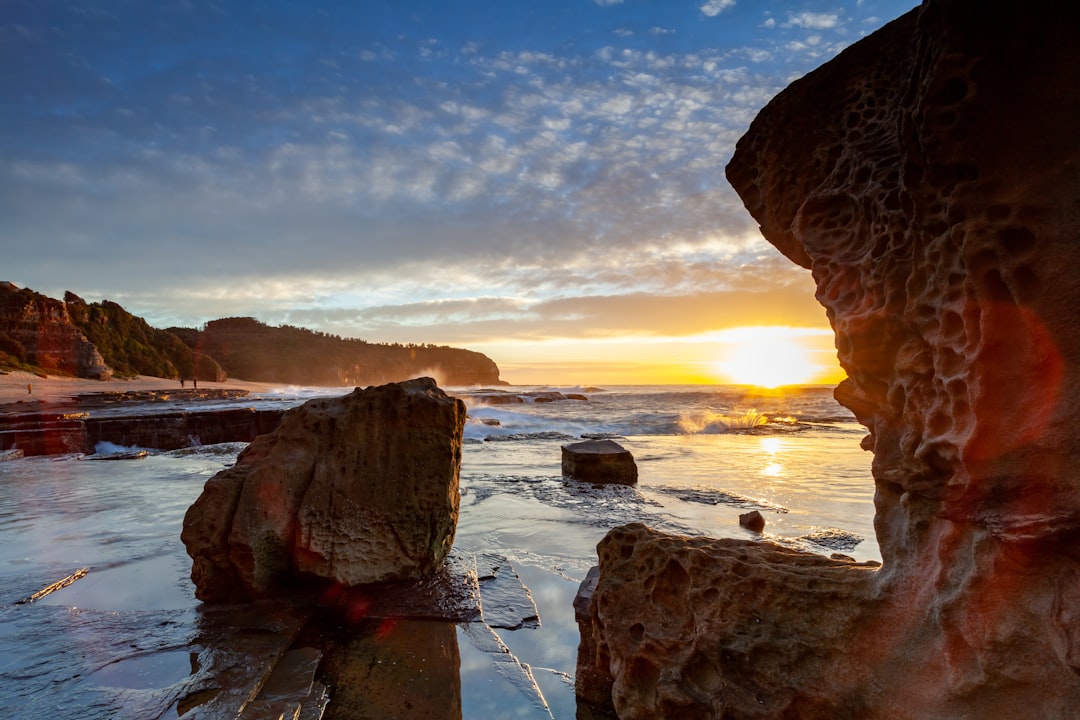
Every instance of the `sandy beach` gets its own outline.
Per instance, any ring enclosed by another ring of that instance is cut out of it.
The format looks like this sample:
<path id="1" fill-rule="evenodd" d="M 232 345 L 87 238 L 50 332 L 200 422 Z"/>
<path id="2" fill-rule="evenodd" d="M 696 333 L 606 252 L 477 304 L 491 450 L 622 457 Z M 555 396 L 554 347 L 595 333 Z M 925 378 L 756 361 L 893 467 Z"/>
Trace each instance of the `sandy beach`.
<path id="1" fill-rule="evenodd" d="M 93 393 L 180 389 L 180 381 L 148 376 L 138 376 L 132 379 L 117 379 L 101 381 L 59 376 L 42 377 L 23 371 L 8 371 L 0 376 L 0 405 L 30 400 L 49 402 L 59 402 L 80 394 Z M 200 387 L 208 389 L 244 389 L 254 392 L 266 391 L 281 386 L 270 383 L 251 382 L 238 380 L 229 380 L 221 383 L 201 382 Z M 185 388 L 192 387 L 189 381 Z"/>

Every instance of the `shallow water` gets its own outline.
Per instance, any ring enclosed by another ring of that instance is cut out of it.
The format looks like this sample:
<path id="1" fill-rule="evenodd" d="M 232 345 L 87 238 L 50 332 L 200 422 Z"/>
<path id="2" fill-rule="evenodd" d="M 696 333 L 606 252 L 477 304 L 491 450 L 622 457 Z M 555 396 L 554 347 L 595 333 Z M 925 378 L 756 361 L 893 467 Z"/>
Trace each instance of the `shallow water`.
<path id="1" fill-rule="evenodd" d="M 748 399 L 736 391 L 629 390 L 590 395 L 590 400 L 491 406 L 472 401 L 461 475 L 462 507 L 455 547 L 463 553 L 493 553 L 506 557 L 530 591 L 540 615 L 539 627 L 496 631 L 496 641 L 467 626 L 457 627 L 432 653 L 456 646 L 457 682 L 443 688 L 459 701 L 462 717 L 575 717 L 573 680 L 578 635 L 571 604 L 579 583 L 595 560 L 595 545 L 611 527 L 637 520 L 674 533 L 756 538 L 738 525 L 738 515 L 753 506 L 766 517 L 765 537 L 827 554 L 838 549 L 860 560 L 879 559 L 872 528 L 873 488 L 869 473 L 870 455 L 858 449 L 863 430 L 824 393 Z M 210 476 L 234 462 L 238 444 L 152 454 L 142 459 L 99 462 L 74 456 L 31 458 L 0 463 L 0 715 L 19 718 L 176 717 L 176 708 L 158 707 L 153 690 L 179 683 L 193 671 L 200 614 L 189 577 L 190 563 L 179 540 L 183 515 Z M 638 487 L 596 487 L 562 479 L 560 446 L 582 434 L 611 434 L 636 456 L 640 470 Z M 745 418 L 750 409 L 789 420 L 730 431 L 714 418 Z M 17 603 L 82 567 L 88 575 L 34 603 Z M 489 643 L 502 642 L 519 664 L 496 667 Z M 687 433 L 679 423 L 697 412 L 697 419 L 703 432 Z M 415 657 L 419 667 L 446 659 Z M 329 394 L 328 390 L 294 394 L 293 404 L 309 394 Z"/>

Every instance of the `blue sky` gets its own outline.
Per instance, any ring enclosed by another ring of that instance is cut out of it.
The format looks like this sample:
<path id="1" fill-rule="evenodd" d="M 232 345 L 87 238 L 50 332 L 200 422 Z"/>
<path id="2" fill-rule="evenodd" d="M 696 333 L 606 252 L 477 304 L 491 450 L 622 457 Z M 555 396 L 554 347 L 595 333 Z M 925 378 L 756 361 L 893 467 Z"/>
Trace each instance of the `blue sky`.
<path id="1" fill-rule="evenodd" d="M 753 116 L 778 90 L 914 5 L 909 1 L 599 0 L 428 2 L 57 1 L 5 0 L 0 7 L 0 92 L 0 242 L 4 247 L 0 277 L 57 297 L 69 289 L 89 300 L 113 299 L 157 326 L 200 324 L 220 316 L 245 315 L 376 341 L 433 342 L 473 347 L 491 355 L 514 380 L 540 382 L 544 363 L 574 364 L 602 377 L 602 368 L 706 357 L 719 332 L 736 326 L 788 324 L 832 344 L 808 274 L 768 247 L 724 178 L 723 168 Z"/>

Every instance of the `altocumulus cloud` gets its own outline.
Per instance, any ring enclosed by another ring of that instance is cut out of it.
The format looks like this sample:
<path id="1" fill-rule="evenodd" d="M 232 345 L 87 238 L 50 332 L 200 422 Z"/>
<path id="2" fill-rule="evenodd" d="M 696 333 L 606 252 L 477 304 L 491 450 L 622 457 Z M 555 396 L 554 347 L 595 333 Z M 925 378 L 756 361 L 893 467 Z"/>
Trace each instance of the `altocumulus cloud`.
<path id="1" fill-rule="evenodd" d="M 700 7 L 701 12 L 708 17 L 715 17 L 725 10 L 735 5 L 735 0 L 709 0 Z"/>
<path id="2" fill-rule="evenodd" d="M 0 23 L 0 59 L 9 70 L 0 81 L 0 220 L 6 278 L 55 294 L 67 289 L 122 301 L 158 324 L 195 323 L 226 314 L 255 314 L 272 323 L 306 317 L 342 334 L 424 337 L 436 316 L 479 329 L 508 331 L 509 323 L 542 322 L 544 334 L 561 325 L 545 313 L 557 302 L 594 297 L 679 297 L 791 287 L 798 273 L 764 244 L 722 174 L 736 141 L 759 108 L 791 78 L 857 37 L 847 26 L 882 8 L 788 16 L 787 22 L 756 35 L 767 15 L 721 0 L 639 14 L 619 0 L 561 2 L 548 31 L 534 2 L 485 5 L 487 15 L 458 17 L 441 6 L 200 2 L 135 3 L 119 14 L 112 3 L 14 0 Z M 747 31 L 738 37 L 699 16 L 735 18 L 742 8 Z"/>

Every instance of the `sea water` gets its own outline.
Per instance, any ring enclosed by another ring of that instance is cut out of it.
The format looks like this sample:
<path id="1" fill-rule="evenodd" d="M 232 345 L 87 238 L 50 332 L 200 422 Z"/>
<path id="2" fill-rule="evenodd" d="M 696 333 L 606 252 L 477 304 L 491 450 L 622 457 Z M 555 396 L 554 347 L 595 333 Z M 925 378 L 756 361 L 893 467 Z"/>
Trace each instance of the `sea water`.
<path id="1" fill-rule="evenodd" d="M 769 540 L 824 554 L 839 552 L 859 560 L 879 559 L 872 526 L 873 496 L 869 454 L 858 448 L 865 431 L 824 387 L 770 392 L 729 387 L 659 387 L 450 389 L 469 405 L 461 473 L 462 509 L 454 548 L 463 553 L 489 553 L 506 557 L 531 593 L 540 614 L 540 625 L 497 634 L 534 679 L 530 688 L 509 681 L 458 627 L 462 717 L 575 717 L 573 680 L 578 634 L 571 605 L 579 583 L 596 560 L 595 545 L 612 526 L 639 521 L 670 533 Z M 0 463 L 0 714 L 12 717 L 82 718 L 122 716 L 134 693 L 169 687 L 191 672 L 189 645 L 198 607 L 189 577 L 190 563 L 179 540 L 183 515 L 210 476 L 233 463 L 241 444 L 136 455 L 127 448 L 100 448 L 97 455 L 28 458 Z M 561 446 L 584 438 L 612 438 L 633 454 L 640 470 L 637 487 L 593 486 L 561 477 Z M 340 389 L 287 388 L 243 399 L 244 406 L 292 406 L 312 397 L 342 394 Z M 84 567 L 86 576 L 34 603 L 19 604 L 41 588 Z M 767 521 L 761 535 L 740 528 L 737 517 L 753 508 Z"/>

